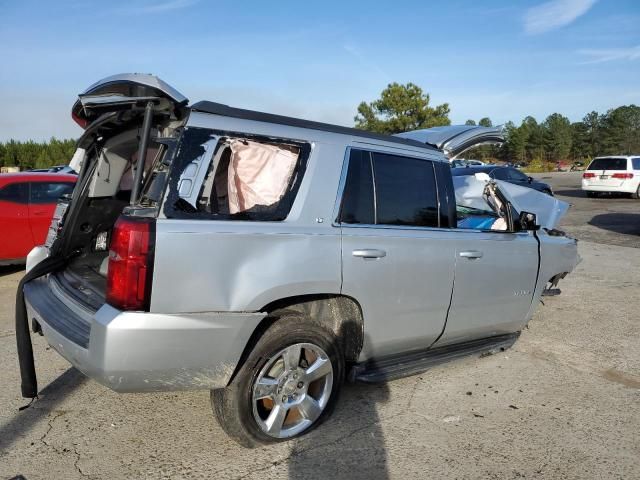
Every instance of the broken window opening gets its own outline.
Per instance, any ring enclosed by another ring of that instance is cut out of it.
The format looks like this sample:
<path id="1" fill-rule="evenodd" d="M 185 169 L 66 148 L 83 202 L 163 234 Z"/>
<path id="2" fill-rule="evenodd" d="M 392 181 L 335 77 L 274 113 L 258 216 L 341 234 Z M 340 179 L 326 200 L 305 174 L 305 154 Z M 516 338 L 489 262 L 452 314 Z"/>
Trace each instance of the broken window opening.
<path id="1" fill-rule="evenodd" d="M 179 176 L 176 183 L 175 178 L 170 183 L 165 213 L 170 218 L 195 218 L 267 221 L 280 221 L 285 219 L 289 212 L 302 177 L 310 151 L 310 145 L 292 141 L 268 139 L 247 135 L 227 135 L 211 136 L 200 141 L 199 148 L 182 148 L 176 172 Z M 185 159 L 188 154 L 192 160 Z"/>

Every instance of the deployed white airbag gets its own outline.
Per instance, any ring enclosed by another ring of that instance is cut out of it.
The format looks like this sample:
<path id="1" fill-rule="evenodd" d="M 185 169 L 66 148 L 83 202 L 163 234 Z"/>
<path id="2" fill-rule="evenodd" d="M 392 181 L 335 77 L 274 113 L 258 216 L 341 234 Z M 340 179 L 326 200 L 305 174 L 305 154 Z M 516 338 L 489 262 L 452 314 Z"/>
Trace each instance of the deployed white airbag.
<path id="1" fill-rule="evenodd" d="M 257 205 L 267 206 L 277 203 L 283 196 L 290 182 L 299 154 L 299 149 L 295 147 L 270 145 L 246 140 L 235 140 L 230 143 L 231 155 L 228 171 L 228 181 L 229 213 L 233 214 L 248 210 Z"/>

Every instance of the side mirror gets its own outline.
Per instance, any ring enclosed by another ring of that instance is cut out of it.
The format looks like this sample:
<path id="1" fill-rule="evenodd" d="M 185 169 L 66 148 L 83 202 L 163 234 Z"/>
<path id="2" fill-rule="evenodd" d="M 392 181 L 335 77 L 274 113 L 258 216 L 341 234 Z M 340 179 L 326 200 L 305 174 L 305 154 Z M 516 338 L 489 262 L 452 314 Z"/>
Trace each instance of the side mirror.
<path id="1" fill-rule="evenodd" d="M 522 211 L 519 216 L 519 221 L 520 227 L 522 231 L 536 231 L 540 229 L 540 225 L 537 225 L 537 221 L 536 214 L 530 212 Z"/>
<path id="2" fill-rule="evenodd" d="M 530 176 L 526 177 L 528 178 L 528 183 L 532 183 L 534 179 L 532 179 L 534 178 Z"/>

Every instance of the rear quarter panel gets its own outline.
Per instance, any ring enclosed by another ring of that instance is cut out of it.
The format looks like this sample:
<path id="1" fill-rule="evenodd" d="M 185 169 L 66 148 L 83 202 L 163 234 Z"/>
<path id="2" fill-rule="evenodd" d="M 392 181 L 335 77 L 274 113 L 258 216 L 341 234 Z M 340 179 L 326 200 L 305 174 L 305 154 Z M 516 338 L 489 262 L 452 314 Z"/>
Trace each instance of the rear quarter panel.
<path id="1" fill-rule="evenodd" d="M 264 222 L 233 220 L 178 219 L 158 218 L 156 232 L 156 245 L 151 304 L 151 311 L 167 313 L 221 311 L 256 311 L 273 301 L 291 296 L 326 293 L 341 293 L 341 244 L 340 229 L 331 225 L 342 164 L 346 147 L 344 143 L 321 142 L 307 139 L 313 145 L 304 178 L 287 219 L 280 222 Z"/>

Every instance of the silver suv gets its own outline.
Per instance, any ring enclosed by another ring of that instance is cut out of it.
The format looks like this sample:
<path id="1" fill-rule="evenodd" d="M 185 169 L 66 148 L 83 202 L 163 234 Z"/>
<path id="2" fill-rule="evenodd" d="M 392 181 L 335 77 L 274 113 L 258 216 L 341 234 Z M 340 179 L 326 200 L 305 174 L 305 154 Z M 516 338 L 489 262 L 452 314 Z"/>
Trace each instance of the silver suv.
<path id="1" fill-rule="evenodd" d="M 24 396 L 35 396 L 36 388 L 27 324 L 80 371 L 117 392 L 209 389 L 215 414 L 226 432 L 247 447 L 295 437 L 318 425 L 329 414 L 344 380 L 378 382 L 420 372 L 441 361 L 508 347 L 530 319 L 544 289 L 571 271 L 577 262 L 576 243 L 554 227 L 568 205 L 540 193 L 478 175 L 453 181 L 447 157 L 481 142 L 500 140 L 500 129 L 463 126 L 425 130 L 390 136 L 203 102 L 188 106 L 188 99 L 154 76 L 126 74 L 103 79 L 80 95 L 72 116 L 86 130 L 78 143 L 82 158 L 79 178 L 72 197 L 59 202 L 46 245 L 35 249 L 28 258 L 28 273 L 20 288 L 27 308 L 16 310 Z"/>

